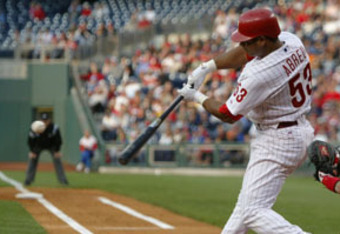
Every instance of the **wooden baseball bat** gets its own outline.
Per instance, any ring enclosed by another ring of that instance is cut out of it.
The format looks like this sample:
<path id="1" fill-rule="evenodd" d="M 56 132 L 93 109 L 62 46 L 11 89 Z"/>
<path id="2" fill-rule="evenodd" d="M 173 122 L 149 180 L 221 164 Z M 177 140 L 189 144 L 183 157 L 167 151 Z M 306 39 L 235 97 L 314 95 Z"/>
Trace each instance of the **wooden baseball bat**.
<path id="1" fill-rule="evenodd" d="M 171 104 L 161 115 L 161 116 L 152 122 L 140 135 L 123 150 L 119 156 L 118 160 L 120 164 L 125 165 L 129 163 L 129 162 L 144 145 L 151 137 L 167 117 L 178 105 L 183 99 L 183 96 L 178 96 Z"/>

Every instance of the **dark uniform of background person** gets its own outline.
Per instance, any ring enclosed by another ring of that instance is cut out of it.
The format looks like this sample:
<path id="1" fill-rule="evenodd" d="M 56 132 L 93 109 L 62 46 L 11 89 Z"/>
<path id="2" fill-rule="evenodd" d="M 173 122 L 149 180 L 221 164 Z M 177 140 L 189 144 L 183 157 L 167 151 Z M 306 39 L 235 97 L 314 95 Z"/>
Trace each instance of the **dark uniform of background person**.
<path id="1" fill-rule="evenodd" d="M 54 124 L 51 119 L 49 113 L 41 113 L 41 120 L 46 124 L 46 128 L 44 132 L 40 134 L 34 133 L 31 129 L 28 137 L 28 143 L 30 151 L 28 156 L 29 156 L 28 168 L 26 174 L 25 185 L 30 185 L 34 180 L 39 160 L 40 153 L 44 150 L 50 151 L 53 161 L 54 166 L 58 179 L 61 184 L 67 185 L 68 183 L 66 178 L 61 160 L 62 153 L 61 155 L 60 149 L 62 144 L 62 140 L 60 132 L 58 125 Z"/>

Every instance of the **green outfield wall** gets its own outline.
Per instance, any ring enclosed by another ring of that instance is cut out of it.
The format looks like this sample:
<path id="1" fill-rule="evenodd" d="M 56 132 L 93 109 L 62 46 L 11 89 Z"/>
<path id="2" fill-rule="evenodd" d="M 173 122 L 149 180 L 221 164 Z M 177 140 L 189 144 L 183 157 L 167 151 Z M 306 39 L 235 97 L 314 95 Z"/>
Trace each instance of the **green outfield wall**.
<path id="1" fill-rule="evenodd" d="M 0 66 L 6 72 L 0 72 L 0 151 L 1 153 L 0 162 L 19 161 L 27 161 L 27 155 L 28 151 L 27 142 L 27 136 L 31 122 L 37 118 L 39 111 L 47 110 L 53 112 L 53 119 L 60 127 L 64 143 L 62 147 L 62 152 L 64 155 L 64 161 L 74 164 L 79 160 L 79 151 L 78 143 L 82 133 L 81 127 L 74 109 L 74 104 L 70 95 L 70 90 L 72 86 L 72 82 L 69 65 L 64 63 L 27 63 L 19 62 L 18 66 L 14 66 L 15 61 L 11 61 L 6 67 L 3 62 Z M 46 152 L 41 156 L 41 161 L 51 161 L 50 157 Z M 22 69 L 21 73 L 15 69 Z"/>

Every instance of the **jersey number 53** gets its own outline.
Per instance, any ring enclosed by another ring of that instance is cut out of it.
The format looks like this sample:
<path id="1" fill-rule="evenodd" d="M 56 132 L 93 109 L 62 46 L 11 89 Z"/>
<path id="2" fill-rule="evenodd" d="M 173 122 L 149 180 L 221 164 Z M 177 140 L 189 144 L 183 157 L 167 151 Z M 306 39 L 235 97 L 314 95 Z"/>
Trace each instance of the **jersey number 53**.
<path id="1" fill-rule="evenodd" d="M 241 85 L 239 82 L 238 85 L 233 93 L 234 94 L 232 95 L 237 97 L 235 98 L 237 102 L 241 102 L 247 94 L 248 93 L 246 89 L 242 88 L 241 89 Z"/>
<path id="2" fill-rule="evenodd" d="M 312 73 L 310 65 L 310 63 L 308 63 L 301 73 L 296 74 L 289 82 L 289 86 L 292 104 L 296 108 L 300 107 L 305 103 L 306 99 L 306 94 L 310 96 L 312 93 Z"/>

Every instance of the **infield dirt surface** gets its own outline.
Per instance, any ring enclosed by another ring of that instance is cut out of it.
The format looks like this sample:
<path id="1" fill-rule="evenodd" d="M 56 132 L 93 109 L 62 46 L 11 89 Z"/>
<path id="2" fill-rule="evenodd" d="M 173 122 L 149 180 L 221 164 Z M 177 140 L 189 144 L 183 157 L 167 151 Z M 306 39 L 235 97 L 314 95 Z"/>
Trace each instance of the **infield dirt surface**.
<path id="1" fill-rule="evenodd" d="M 52 203 L 56 207 L 87 229 L 94 233 L 135 234 L 166 234 L 170 233 L 187 234 L 209 234 L 220 233 L 220 228 L 185 217 L 166 210 L 162 208 L 141 202 L 134 199 L 98 190 L 77 189 L 65 188 L 48 188 L 28 187 L 29 191 L 42 193 L 45 199 Z M 23 206 L 48 233 L 56 234 L 63 233 L 78 233 L 66 223 L 54 215 L 36 200 L 32 199 L 18 199 L 14 196 L 20 192 L 12 187 L 5 187 L 0 189 L 0 200 L 14 200 L 20 202 Z M 175 229 L 169 230 L 162 229 L 156 225 L 130 215 L 120 210 L 100 202 L 98 197 L 104 197 L 112 201 L 126 206 L 147 216 L 151 217 L 175 227 Z M 26 164 L 8 165 L 3 164 L 0 168 L 0 170 L 9 169 L 14 170 L 14 168 L 20 170 Z M 53 170 L 51 165 L 39 165 L 39 170 Z M 73 167 L 65 167 L 66 170 L 73 170 Z"/>

